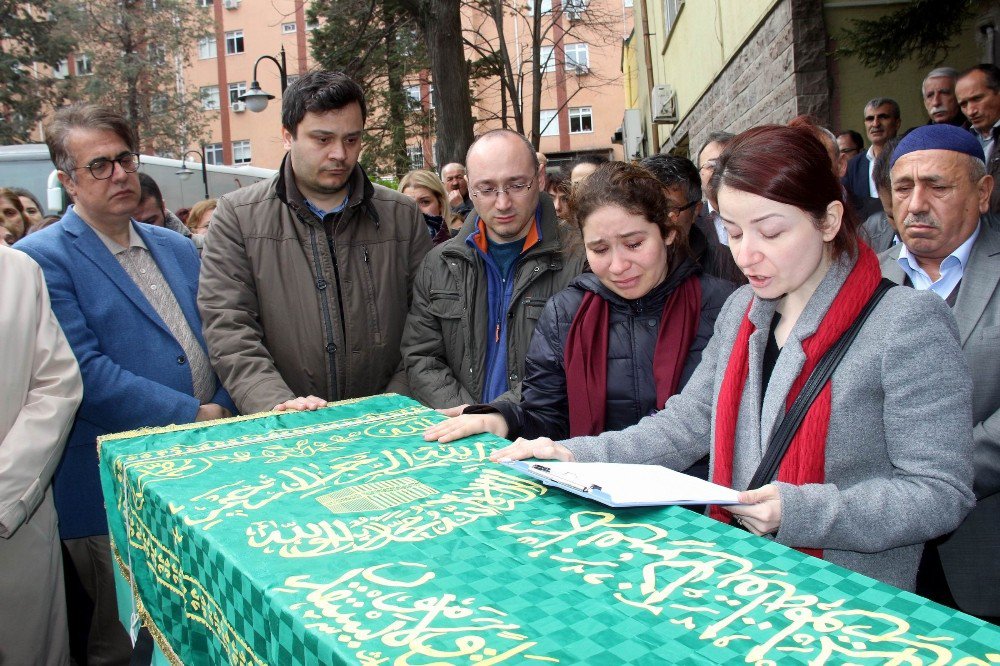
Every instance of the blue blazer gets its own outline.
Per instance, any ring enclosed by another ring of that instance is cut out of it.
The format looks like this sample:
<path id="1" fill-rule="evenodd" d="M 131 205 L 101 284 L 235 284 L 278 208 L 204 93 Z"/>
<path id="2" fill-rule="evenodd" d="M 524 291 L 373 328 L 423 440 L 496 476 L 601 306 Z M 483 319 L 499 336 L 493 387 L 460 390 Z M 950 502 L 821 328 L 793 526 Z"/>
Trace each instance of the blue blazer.
<path id="1" fill-rule="evenodd" d="M 31 235 L 15 245 L 42 266 L 54 312 L 78 360 L 84 383 L 84 397 L 76 416 L 62 460 L 52 483 L 63 540 L 109 533 L 99 477 L 96 438 L 101 435 L 140 428 L 193 422 L 200 404 L 193 394 L 193 380 L 184 351 L 143 294 L 96 234 L 71 207 L 59 222 Z M 200 259 L 192 242 L 176 232 L 133 222 L 174 294 L 187 321 L 202 347 L 206 348 L 196 304 Z M 235 413 L 235 407 L 219 382 L 212 401 Z"/>

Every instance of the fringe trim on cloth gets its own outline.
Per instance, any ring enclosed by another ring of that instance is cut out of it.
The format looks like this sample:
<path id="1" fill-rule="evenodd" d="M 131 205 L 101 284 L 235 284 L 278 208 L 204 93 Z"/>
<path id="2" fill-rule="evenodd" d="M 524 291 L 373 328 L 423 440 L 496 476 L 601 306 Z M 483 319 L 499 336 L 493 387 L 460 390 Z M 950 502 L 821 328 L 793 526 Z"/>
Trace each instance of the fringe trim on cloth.
<path id="1" fill-rule="evenodd" d="M 184 424 L 173 424 L 164 426 L 140 428 L 128 431 L 103 435 L 97 438 L 98 455 L 100 459 L 101 446 L 103 442 L 148 435 L 161 434 L 240 422 L 289 413 L 289 411 L 275 411 L 271 410 L 248 415 L 244 415 L 208 421 L 201 421 Z M 399 395 L 392 393 L 375 395 L 332 402 L 322 409 L 357 403 L 375 397 L 390 397 Z"/>
<path id="2" fill-rule="evenodd" d="M 138 614 L 144 626 L 148 629 L 155 642 L 172 666 L 183 666 L 183 663 L 172 649 L 165 636 L 153 621 L 137 592 L 137 589 L 132 580 L 132 573 L 121 557 L 113 537 L 109 534 L 112 553 L 120 571 L 128 584 Z"/>

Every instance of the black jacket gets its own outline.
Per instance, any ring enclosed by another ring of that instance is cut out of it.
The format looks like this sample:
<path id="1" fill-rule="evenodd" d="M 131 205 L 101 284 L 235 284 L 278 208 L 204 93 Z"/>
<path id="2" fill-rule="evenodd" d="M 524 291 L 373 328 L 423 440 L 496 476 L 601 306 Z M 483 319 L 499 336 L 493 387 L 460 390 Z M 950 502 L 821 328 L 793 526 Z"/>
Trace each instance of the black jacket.
<path id="1" fill-rule="evenodd" d="M 563 440 L 570 434 L 564 362 L 564 345 L 572 322 L 586 291 L 594 292 L 609 302 L 608 379 L 605 430 L 620 430 L 636 423 L 643 417 L 661 408 L 656 402 L 656 392 L 652 369 L 655 346 L 663 308 L 669 295 L 689 274 L 701 272 L 693 260 L 685 260 L 659 285 L 642 298 L 628 301 L 608 290 L 593 273 L 580 274 L 565 289 L 550 297 L 538 321 L 527 352 L 521 403 L 496 401 L 492 406 L 503 414 L 510 429 L 509 438 L 545 436 Z M 701 355 L 712 334 L 715 320 L 722 306 L 736 286 L 712 276 L 700 275 L 702 294 L 701 320 L 680 380 L 680 388 L 686 383 L 701 359 Z"/>

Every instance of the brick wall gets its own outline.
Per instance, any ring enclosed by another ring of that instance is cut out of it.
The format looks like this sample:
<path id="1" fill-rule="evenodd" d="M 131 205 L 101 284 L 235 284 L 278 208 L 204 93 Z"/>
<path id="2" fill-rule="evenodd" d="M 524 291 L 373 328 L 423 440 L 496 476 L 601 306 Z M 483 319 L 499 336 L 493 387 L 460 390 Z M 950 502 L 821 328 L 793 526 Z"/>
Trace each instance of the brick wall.
<path id="1" fill-rule="evenodd" d="M 673 131 L 663 150 L 670 151 L 686 138 L 693 161 L 710 131 L 724 130 L 736 133 L 757 125 L 773 123 L 783 124 L 800 114 L 806 113 L 816 116 L 824 125 L 830 121 L 830 79 L 826 61 L 827 39 L 823 16 L 822 0 L 782 0 L 740 49 L 694 107 Z"/>

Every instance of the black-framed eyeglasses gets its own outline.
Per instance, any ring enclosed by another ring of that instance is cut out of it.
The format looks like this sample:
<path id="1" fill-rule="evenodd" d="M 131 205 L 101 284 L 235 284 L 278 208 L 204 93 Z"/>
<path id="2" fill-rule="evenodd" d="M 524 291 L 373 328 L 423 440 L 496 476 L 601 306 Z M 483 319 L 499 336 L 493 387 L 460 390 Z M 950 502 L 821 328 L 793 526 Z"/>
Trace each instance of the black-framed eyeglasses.
<path id="1" fill-rule="evenodd" d="M 666 206 L 666 211 L 668 216 L 674 216 L 678 215 L 684 211 L 690 209 L 700 202 L 696 200 L 687 203 L 683 206 L 674 206 L 670 205 Z"/>
<path id="2" fill-rule="evenodd" d="M 113 159 L 109 159 L 103 157 L 94 159 L 89 163 L 81 167 L 77 167 L 71 170 L 88 169 L 94 178 L 100 180 L 111 178 L 114 172 L 114 164 L 117 163 L 125 173 L 134 173 L 139 169 L 140 163 L 140 156 L 136 153 L 124 153 Z"/>

